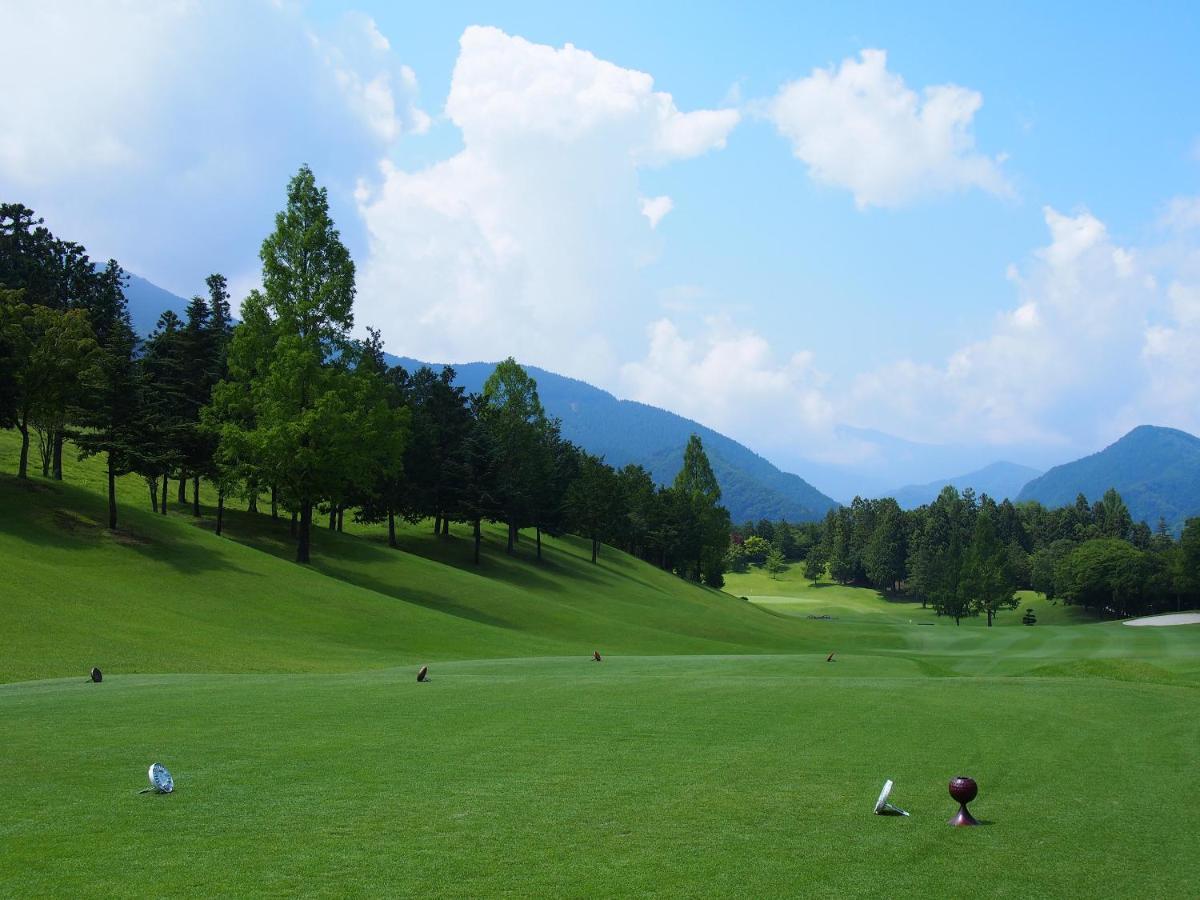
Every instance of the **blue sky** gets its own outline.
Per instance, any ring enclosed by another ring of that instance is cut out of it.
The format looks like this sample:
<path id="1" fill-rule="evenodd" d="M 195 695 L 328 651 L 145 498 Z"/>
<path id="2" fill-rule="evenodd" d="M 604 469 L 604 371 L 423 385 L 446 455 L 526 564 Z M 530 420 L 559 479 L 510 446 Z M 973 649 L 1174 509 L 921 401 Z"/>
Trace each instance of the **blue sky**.
<path id="1" fill-rule="evenodd" d="M 1200 53 L 1200 16 L 1192 4 L 855 4 L 488 4 L 220 3 L 171 5 L 139 3 L 0 10 L 0 25 L 47 68 L 0 95 L 0 196 L 33 205 L 55 229 L 181 295 L 198 292 L 208 271 L 225 271 L 243 292 L 257 280 L 257 248 L 298 164 L 312 163 L 359 265 L 359 323 L 379 325 L 394 352 L 443 362 L 515 356 L 702 420 L 802 474 L 806 460 L 886 472 L 886 452 L 838 426 L 871 428 L 910 439 L 969 447 L 962 465 L 1004 457 L 1041 466 L 1096 449 L 1142 421 L 1200 430 Z"/>

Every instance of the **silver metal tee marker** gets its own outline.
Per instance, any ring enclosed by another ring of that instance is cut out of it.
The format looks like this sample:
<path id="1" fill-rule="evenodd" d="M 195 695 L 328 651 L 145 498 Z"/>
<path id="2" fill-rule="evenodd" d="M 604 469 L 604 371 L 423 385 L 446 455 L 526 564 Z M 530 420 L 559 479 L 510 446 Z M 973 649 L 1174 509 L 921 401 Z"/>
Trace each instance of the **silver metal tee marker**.
<path id="1" fill-rule="evenodd" d="M 173 778 L 167 769 L 157 762 L 149 766 L 148 775 L 151 787 L 143 790 L 138 793 L 145 793 L 152 792 L 165 794 L 173 792 L 174 788 Z"/>
<path id="2" fill-rule="evenodd" d="M 893 787 L 893 781 L 889 779 L 885 783 L 875 804 L 874 813 L 878 815 L 909 816 L 908 812 L 895 806 L 888 802 L 889 797 Z"/>

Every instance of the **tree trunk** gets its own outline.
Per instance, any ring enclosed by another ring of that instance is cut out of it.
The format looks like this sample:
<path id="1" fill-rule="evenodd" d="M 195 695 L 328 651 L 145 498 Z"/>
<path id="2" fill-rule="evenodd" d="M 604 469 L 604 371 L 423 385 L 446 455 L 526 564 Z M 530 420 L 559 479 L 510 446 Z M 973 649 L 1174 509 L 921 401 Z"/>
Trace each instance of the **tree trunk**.
<path id="1" fill-rule="evenodd" d="M 442 528 L 441 532 L 442 536 L 448 538 L 449 536 L 449 519 L 447 515 L 443 515 L 442 520 Z"/>
<path id="2" fill-rule="evenodd" d="M 179 478 L 177 498 L 177 502 L 181 504 L 186 504 L 187 500 L 186 491 L 186 475 L 181 468 Z"/>
<path id="3" fill-rule="evenodd" d="M 291 513 L 290 530 L 290 535 L 295 538 L 297 534 L 297 515 L 294 511 Z"/>
<path id="4" fill-rule="evenodd" d="M 115 530 L 117 526 L 117 512 L 115 486 L 115 474 L 113 458 L 111 451 L 107 455 L 108 502 L 108 518 L 109 522 L 108 526 L 110 530 Z"/>
<path id="5" fill-rule="evenodd" d="M 594 537 L 591 538 L 591 561 L 593 564 L 597 564 L 599 549 L 599 541 Z"/>
<path id="6" fill-rule="evenodd" d="M 395 527 L 395 517 L 393 509 L 389 507 L 388 512 L 388 542 L 390 547 L 396 548 L 397 546 Z"/>
<path id="7" fill-rule="evenodd" d="M 473 520 L 474 565 L 479 565 L 480 561 L 481 529 L 481 523 L 478 517 Z"/>
<path id="8" fill-rule="evenodd" d="M 62 461 L 62 452 L 64 440 L 64 436 L 61 430 L 56 430 L 54 437 L 53 462 L 53 475 L 54 479 L 60 481 L 63 479 Z"/>
<path id="9" fill-rule="evenodd" d="M 151 477 L 147 477 L 146 481 L 149 489 L 153 512 L 157 514 L 159 510 L 158 505 L 158 479 L 156 475 Z"/>
<path id="10" fill-rule="evenodd" d="M 987 615 L 987 627 L 992 627 L 994 614 L 992 609 L 990 608 L 986 609 Z"/>
<path id="11" fill-rule="evenodd" d="M 161 515 L 167 515 L 169 479 L 169 472 L 164 472 L 162 477 L 160 511 Z"/>
<path id="12" fill-rule="evenodd" d="M 193 516 L 199 518 L 201 514 L 200 509 L 200 499 L 199 495 L 200 479 L 198 475 L 193 475 Z"/>
<path id="13" fill-rule="evenodd" d="M 343 531 L 344 517 L 345 507 L 340 505 L 337 509 L 337 531 L 341 534 Z"/>
<path id="14" fill-rule="evenodd" d="M 536 559 L 540 562 L 542 559 L 542 546 L 540 524 L 536 528 Z"/>
<path id="15" fill-rule="evenodd" d="M 271 497 L 270 501 L 271 511 L 271 519 L 278 519 L 278 508 L 277 487 L 273 484 L 271 487 Z"/>
<path id="16" fill-rule="evenodd" d="M 310 535 L 312 516 L 312 504 L 305 499 L 301 504 L 297 553 L 297 562 L 307 564 L 310 560 Z"/>
<path id="17" fill-rule="evenodd" d="M 42 476 L 47 479 L 50 474 L 50 469 L 52 460 L 53 444 L 53 431 L 39 431 L 39 452 L 42 468 Z"/>
<path id="18" fill-rule="evenodd" d="M 337 518 L 336 506 L 331 506 L 329 516 L 329 530 L 336 530 Z"/>
<path id="19" fill-rule="evenodd" d="M 21 444 L 19 460 L 18 478 L 24 479 L 27 478 L 27 472 L 29 449 L 30 444 L 28 426 L 18 423 L 17 427 L 21 434 Z"/>
<path id="20" fill-rule="evenodd" d="M 218 494 L 217 515 L 215 532 L 219 537 L 222 533 L 224 502 L 224 491 L 219 489 Z"/>
<path id="21" fill-rule="evenodd" d="M 258 487 L 256 482 L 250 481 L 247 486 L 248 488 L 248 504 L 247 511 L 250 513 L 258 513 Z"/>
<path id="22" fill-rule="evenodd" d="M 433 531 L 436 536 L 440 536 L 441 532 L 441 516 L 440 512 L 436 512 L 434 520 L 434 527 Z"/>

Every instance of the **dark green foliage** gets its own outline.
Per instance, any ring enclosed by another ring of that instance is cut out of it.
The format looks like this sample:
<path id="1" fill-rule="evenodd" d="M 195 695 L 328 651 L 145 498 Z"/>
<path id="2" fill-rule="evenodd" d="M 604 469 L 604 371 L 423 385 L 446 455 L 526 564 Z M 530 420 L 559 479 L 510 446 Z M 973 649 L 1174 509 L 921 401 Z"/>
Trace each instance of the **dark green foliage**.
<path id="1" fill-rule="evenodd" d="M 868 536 L 864 553 L 864 567 L 866 576 L 871 583 L 895 591 L 904 579 L 907 554 L 907 539 L 904 515 L 895 501 L 889 499 L 878 502 L 880 507 L 874 530 Z"/>
<path id="2" fill-rule="evenodd" d="M 136 340 L 129 322 L 122 290 L 123 272 L 115 260 L 109 260 L 87 309 L 99 350 L 92 355 L 89 366 L 80 373 L 82 388 L 67 417 L 77 426 L 69 432 L 82 457 L 105 454 L 108 483 L 108 528 L 117 528 L 116 478 L 138 468 L 144 459 L 140 401 L 142 397 L 140 373 L 133 357 Z"/>
<path id="3" fill-rule="evenodd" d="M 1076 547 L 1057 565 L 1055 581 L 1059 596 L 1066 603 L 1079 605 L 1111 615 L 1125 616 L 1147 611 L 1145 586 L 1150 571 L 1146 554 L 1124 541 L 1113 538 L 1100 538 L 1086 541 Z"/>
<path id="4" fill-rule="evenodd" d="M 31 429 L 61 429 L 69 401 L 80 392 L 80 373 L 92 363 L 96 345 L 85 310 L 66 310 L 22 303 L 24 291 L 0 291 L 0 350 L 7 358 L 3 360 L 4 395 L 8 397 L 9 411 L 5 417 L 22 435 L 17 475 L 21 478 L 27 477 Z"/>
<path id="5" fill-rule="evenodd" d="M 972 539 L 964 553 L 958 589 L 969 610 L 974 614 L 985 613 L 989 628 L 995 615 L 1003 609 L 1016 608 L 1018 600 L 1015 594 L 1017 583 L 1011 568 L 1008 549 L 998 538 L 991 511 L 985 508 L 977 514 Z"/>
<path id="6" fill-rule="evenodd" d="M 596 564 L 602 540 L 615 529 L 619 513 L 617 477 L 615 471 L 602 460 L 590 454 L 580 453 L 578 472 L 567 491 L 566 503 L 572 530 L 591 540 L 591 561 Z"/>
<path id="7" fill-rule="evenodd" d="M 728 511 L 720 505 L 721 491 L 699 435 L 692 435 L 685 450 L 683 464 L 674 481 L 668 500 L 678 531 L 676 537 L 676 568 L 681 573 L 715 586 L 716 577 L 720 574 L 729 540 L 730 520 Z"/>

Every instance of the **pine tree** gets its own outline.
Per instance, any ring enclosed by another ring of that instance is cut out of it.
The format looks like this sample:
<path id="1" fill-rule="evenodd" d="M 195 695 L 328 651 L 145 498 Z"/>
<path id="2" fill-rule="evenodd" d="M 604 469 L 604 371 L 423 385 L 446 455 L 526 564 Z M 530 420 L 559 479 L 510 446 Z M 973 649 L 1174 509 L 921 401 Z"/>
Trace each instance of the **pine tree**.
<path id="1" fill-rule="evenodd" d="M 263 286 L 260 321 L 251 327 L 244 345 L 260 345 L 270 363 L 265 369 L 231 361 L 231 382 L 238 386 L 221 390 L 217 415 L 225 457 L 234 465 L 244 458 L 261 467 L 298 513 L 297 562 L 309 562 L 313 507 L 339 489 L 347 470 L 365 450 L 355 438 L 356 386 L 347 370 L 354 291 L 354 265 L 329 215 L 326 190 L 317 186 L 312 171 L 305 165 L 289 183 L 286 209 L 277 215 L 275 229 L 262 244 Z M 230 391 L 244 390 L 250 398 L 250 415 L 236 415 Z"/>
<path id="2" fill-rule="evenodd" d="M 98 340 L 99 350 L 93 357 L 93 362 L 82 375 L 83 386 L 78 403 L 72 410 L 71 419 L 79 428 L 70 435 L 78 447 L 82 458 L 103 453 L 106 458 L 108 490 L 108 528 L 117 528 L 116 478 L 135 469 L 142 459 L 143 447 L 139 403 L 142 396 L 139 374 L 133 358 L 136 339 L 130 322 L 123 290 L 124 272 L 114 260 L 109 260 L 89 308 L 92 328 Z"/>
<path id="3" fill-rule="evenodd" d="M 539 472 L 538 450 L 549 424 L 538 395 L 536 381 L 511 357 L 499 363 L 484 385 L 482 413 L 488 422 L 488 427 L 498 452 L 496 478 L 501 515 L 508 529 L 507 552 L 513 554 L 519 528 L 532 523 Z"/>

